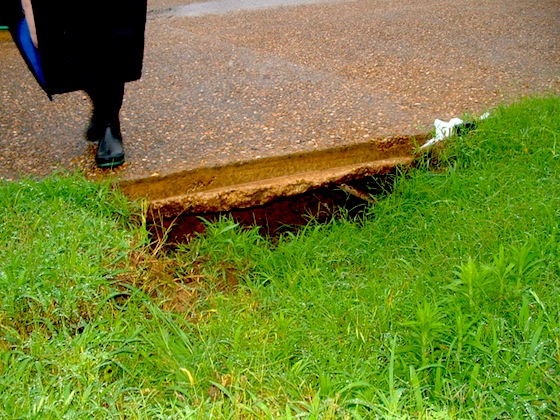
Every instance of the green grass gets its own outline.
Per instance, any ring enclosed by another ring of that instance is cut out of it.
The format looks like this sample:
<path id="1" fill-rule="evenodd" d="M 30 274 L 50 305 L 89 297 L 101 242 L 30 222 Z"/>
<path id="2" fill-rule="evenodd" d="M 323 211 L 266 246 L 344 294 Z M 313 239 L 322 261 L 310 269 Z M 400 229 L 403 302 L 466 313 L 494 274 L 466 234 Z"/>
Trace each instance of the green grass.
<path id="1" fill-rule="evenodd" d="M 141 213 L 105 184 L 93 184 L 76 177 L 54 176 L 41 182 L 2 183 L 0 194 L 0 418 L 137 418 L 326 419 L 423 418 L 429 419 L 554 418 L 560 414 L 560 99 L 550 97 L 527 100 L 494 111 L 471 136 L 452 139 L 437 158 L 429 154 L 420 158 L 416 169 L 403 170 L 395 179 L 394 187 L 357 221 L 341 216 L 324 225 L 311 223 L 296 234 L 286 234 L 273 242 L 226 219 L 208 226 L 207 233 L 165 255 L 152 255 Z"/>

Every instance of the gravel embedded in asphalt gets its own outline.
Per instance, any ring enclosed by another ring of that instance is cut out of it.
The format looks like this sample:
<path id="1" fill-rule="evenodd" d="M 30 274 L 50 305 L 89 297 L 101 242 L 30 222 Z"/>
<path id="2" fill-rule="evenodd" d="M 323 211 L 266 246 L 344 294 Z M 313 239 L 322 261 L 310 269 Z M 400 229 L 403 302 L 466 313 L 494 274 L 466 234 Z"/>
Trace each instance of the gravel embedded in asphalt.
<path id="1" fill-rule="evenodd" d="M 60 95 L 50 102 L 33 80 L 6 33 L 0 35 L 0 179 L 15 179 L 22 175 L 44 176 L 58 169 L 81 170 L 92 177 L 116 176 L 130 180 L 170 174 L 184 170 L 284 155 L 370 141 L 393 135 L 413 134 L 430 130 L 435 118 L 447 119 L 469 113 L 477 115 L 496 105 L 537 93 L 560 94 L 560 4 L 559 0 L 461 1 L 417 0 L 413 1 L 371 0 L 345 1 L 191 17 L 172 17 L 174 8 L 193 1 L 153 0 L 149 2 L 144 75 L 140 81 L 128 84 L 121 116 L 128 162 L 115 171 L 99 170 L 94 165 L 95 148 L 82 137 L 90 115 L 90 102 L 82 92 Z M 169 18 L 157 13 L 165 9 Z"/>

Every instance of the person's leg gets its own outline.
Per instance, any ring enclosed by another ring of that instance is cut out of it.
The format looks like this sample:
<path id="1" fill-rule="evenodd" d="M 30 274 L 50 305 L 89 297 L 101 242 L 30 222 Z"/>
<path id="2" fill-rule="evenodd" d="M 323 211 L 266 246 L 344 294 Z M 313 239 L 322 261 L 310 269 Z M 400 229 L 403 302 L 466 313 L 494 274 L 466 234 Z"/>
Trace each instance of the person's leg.
<path id="1" fill-rule="evenodd" d="M 88 128 L 87 135 L 88 140 L 98 142 L 104 133 L 106 127 L 111 124 L 118 126 L 119 120 L 119 115 L 123 100 L 124 94 L 124 83 L 120 82 L 105 82 L 88 86 L 86 92 L 92 101 L 93 111 L 90 124 Z"/>
<path id="2" fill-rule="evenodd" d="M 86 134 L 88 140 L 98 142 L 98 149 L 96 157 L 96 162 L 99 167 L 112 167 L 120 165 L 124 162 L 124 153 L 120 128 L 119 113 L 122 105 L 124 93 L 124 82 L 107 82 L 90 86 L 86 91 L 93 103 L 93 111 L 91 121 Z"/>

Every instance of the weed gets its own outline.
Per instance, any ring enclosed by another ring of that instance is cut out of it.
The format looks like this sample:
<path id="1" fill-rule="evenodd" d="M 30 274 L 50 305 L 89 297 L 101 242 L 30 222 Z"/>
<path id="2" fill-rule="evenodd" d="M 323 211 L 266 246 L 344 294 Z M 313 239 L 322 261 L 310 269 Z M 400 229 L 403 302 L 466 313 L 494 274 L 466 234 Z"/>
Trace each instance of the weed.
<path id="1" fill-rule="evenodd" d="M 273 243 L 259 235 L 258 228 L 244 228 L 225 218 L 207 226 L 207 232 L 165 254 L 161 241 L 150 248 L 141 209 L 132 206 L 107 184 L 92 184 L 79 177 L 54 176 L 41 182 L 26 181 L 0 184 L 0 416 L 7 418 L 267 418 L 350 419 L 554 418 L 560 416 L 559 343 L 560 242 L 560 162 L 557 151 L 560 128 L 560 100 L 549 96 L 498 109 L 471 134 L 451 139 L 437 158 L 437 171 L 432 171 L 433 156 L 418 167 L 395 175 L 389 192 L 378 198 L 358 222 L 341 214 L 326 224 L 311 223 L 298 233 L 284 233 Z"/>

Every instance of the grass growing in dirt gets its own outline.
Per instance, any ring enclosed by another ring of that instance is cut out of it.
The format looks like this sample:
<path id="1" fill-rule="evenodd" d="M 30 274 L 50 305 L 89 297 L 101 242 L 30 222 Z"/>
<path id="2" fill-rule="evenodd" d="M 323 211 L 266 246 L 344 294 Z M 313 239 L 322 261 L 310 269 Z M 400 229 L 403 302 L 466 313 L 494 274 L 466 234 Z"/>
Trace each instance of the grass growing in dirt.
<path id="1" fill-rule="evenodd" d="M 298 234 L 287 234 L 273 242 L 226 219 L 208 226 L 207 233 L 178 248 L 172 255 L 153 255 L 140 213 L 104 184 L 91 184 L 78 177 L 53 177 L 41 182 L 3 183 L 0 194 L 0 418 L 307 418 L 314 419 L 423 418 L 553 418 L 560 415 L 560 109 L 560 99 L 554 97 L 528 100 L 493 112 L 472 135 L 450 141 L 434 168 L 426 155 L 418 167 L 396 177 L 393 189 L 359 220 L 337 219 L 326 225 L 310 224 Z"/>

